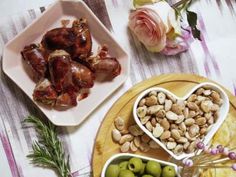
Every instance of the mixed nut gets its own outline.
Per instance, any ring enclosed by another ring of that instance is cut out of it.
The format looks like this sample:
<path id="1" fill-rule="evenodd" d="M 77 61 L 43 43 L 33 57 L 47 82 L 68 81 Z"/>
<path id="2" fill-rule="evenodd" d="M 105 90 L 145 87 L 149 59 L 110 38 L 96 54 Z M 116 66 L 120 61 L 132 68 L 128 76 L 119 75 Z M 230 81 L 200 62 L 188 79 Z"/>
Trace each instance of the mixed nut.
<path id="1" fill-rule="evenodd" d="M 162 142 L 166 147 L 168 149 L 177 155 L 184 153 L 190 153 L 194 152 L 196 143 L 201 139 L 204 139 L 207 133 L 215 122 L 219 116 L 219 111 L 223 101 L 219 93 L 213 89 L 205 87 L 202 87 L 198 89 L 185 100 L 178 100 L 170 94 L 159 91 L 152 91 L 148 93 L 145 97 L 141 99 L 138 105 L 136 112 L 139 119 L 141 123 L 145 126 L 148 131 L 152 132 L 153 136 Z"/>
<path id="2" fill-rule="evenodd" d="M 151 138 L 142 131 L 138 125 L 132 125 L 128 127 L 128 129 L 125 128 L 125 123 L 123 118 L 119 117 L 117 117 L 114 122 L 115 127 L 116 128 L 112 130 L 112 135 L 113 141 L 120 144 L 120 151 L 123 152 L 127 152 L 131 150 L 132 152 L 136 152 L 138 149 L 144 152 L 146 152 L 150 150 L 150 148 L 154 149 L 159 148 L 159 146 L 155 141 L 151 140 Z"/>

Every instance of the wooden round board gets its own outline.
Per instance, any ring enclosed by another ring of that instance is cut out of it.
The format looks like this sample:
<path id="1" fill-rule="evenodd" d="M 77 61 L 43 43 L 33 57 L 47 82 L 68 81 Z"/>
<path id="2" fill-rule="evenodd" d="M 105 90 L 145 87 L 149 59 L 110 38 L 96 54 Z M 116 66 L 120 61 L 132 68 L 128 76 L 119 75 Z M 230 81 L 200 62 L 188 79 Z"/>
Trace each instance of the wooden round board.
<path id="1" fill-rule="evenodd" d="M 169 74 L 165 75 L 162 75 L 148 79 L 137 84 L 126 92 L 126 93 L 117 100 L 108 112 L 105 117 L 101 125 L 97 135 L 96 140 L 94 147 L 92 164 L 93 172 L 93 177 L 100 177 L 101 172 L 104 164 L 111 156 L 115 154 L 120 153 L 120 145 L 113 142 L 112 138 L 111 133 L 114 128 L 114 119 L 120 116 L 125 120 L 125 124 L 128 128 L 128 126 L 134 124 L 132 113 L 133 104 L 138 95 L 143 91 L 149 88 L 157 86 L 158 87 L 162 87 L 169 90 L 175 94 L 180 97 L 184 96 L 191 88 L 200 83 L 205 82 L 214 82 L 206 78 L 200 76 L 189 74 Z M 158 149 L 153 149 L 145 153 L 140 151 L 134 153 L 147 156 L 154 158 L 166 160 L 171 157 L 162 149 L 160 148 Z M 236 119 L 236 97 L 226 89 L 220 86 L 225 90 L 229 97 L 230 101 L 230 111 L 227 118 L 230 117 Z"/>

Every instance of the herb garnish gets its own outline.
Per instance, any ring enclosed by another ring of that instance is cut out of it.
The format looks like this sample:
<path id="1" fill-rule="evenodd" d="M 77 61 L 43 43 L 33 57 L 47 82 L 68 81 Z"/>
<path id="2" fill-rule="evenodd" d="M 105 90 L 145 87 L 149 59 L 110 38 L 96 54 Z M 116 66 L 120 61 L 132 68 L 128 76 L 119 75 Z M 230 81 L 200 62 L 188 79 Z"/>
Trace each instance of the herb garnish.
<path id="1" fill-rule="evenodd" d="M 66 157 L 62 144 L 57 135 L 56 128 L 51 122 L 46 123 L 48 124 L 43 123 L 40 119 L 31 115 L 24 120 L 24 123 L 30 123 L 34 125 L 39 137 L 39 141 L 34 141 L 32 145 L 32 153 L 30 153 L 27 157 L 31 159 L 32 163 L 38 166 L 52 168 L 62 177 L 67 177 L 71 176 L 69 161 L 69 156 Z"/>

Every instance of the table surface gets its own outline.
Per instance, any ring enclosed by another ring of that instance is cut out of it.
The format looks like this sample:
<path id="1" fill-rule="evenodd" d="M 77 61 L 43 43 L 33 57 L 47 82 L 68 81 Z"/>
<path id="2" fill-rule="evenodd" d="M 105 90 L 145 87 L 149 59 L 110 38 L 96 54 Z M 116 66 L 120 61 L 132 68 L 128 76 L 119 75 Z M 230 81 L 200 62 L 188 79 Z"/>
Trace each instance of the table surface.
<path id="1" fill-rule="evenodd" d="M 135 84 L 152 76 L 167 73 L 192 73 L 201 75 L 217 81 L 236 94 L 236 72 L 235 65 L 236 63 L 234 51 L 236 51 L 236 4 L 235 0 L 203 0 L 199 1 L 193 5 L 192 9 L 198 13 L 199 21 L 198 25 L 202 33 L 202 41 L 193 41 L 189 50 L 182 54 L 172 57 L 168 57 L 158 54 L 149 53 L 145 49 L 127 30 L 128 15 L 131 7 L 131 2 L 127 0 L 84 0 L 88 5 L 124 48 L 131 58 L 131 69 L 130 76 L 120 89 L 114 93 L 110 99 L 103 103 L 82 125 L 74 127 L 59 127 L 60 136 L 64 143 L 66 150 L 70 153 L 72 170 L 76 174 L 73 176 L 89 176 L 90 172 L 91 159 L 94 141 L 98 129 L 104 116 L 114 102 L 126 91 Z M 34 114 L 43 117 L 38 110 L 18 87 L 2 72 L 2 68 L 0 68 L 0 93 L 1 97 L 0 108 L 0 176 L 9 177 L 26 177 L 57 176 L 53 171 L 36 167 L 30 164 L 26 156 L 31 149 L 31 143 L 36 138 L 34 128 L 22 128 L 21 122 L 28 114 Z M 46 7 L 55 0 L 1 0 L 0 5 L 0 55 L 1 57 L 4 44 L 21 31 L 44 11 Z"/>

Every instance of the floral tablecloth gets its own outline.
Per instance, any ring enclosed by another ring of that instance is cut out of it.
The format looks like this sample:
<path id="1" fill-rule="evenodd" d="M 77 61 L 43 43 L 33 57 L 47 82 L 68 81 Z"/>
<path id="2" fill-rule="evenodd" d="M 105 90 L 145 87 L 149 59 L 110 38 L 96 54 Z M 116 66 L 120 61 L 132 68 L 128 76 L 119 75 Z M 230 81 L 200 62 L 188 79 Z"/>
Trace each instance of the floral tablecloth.
<path id="1" fill-rule="evenodd" d="M 202 33 L 202 41 L 194 41 L 188 51 L 179 55 L 172 57 L 167 57 L 160 54 L 154 54 L 147 52 L 145 48 L 132 36 L 127 28 L 128 16 L 131 6 L 131 1 L 127 0 L 84 0 L 102 22 L 112 33 L 117 40 L 124 48 L 128 53 L 131 60 L 131 70 L 129 78 L 121 88 L 117 91 L 105 102 L 82 124 L 76 127 L 60 127 L 59 132 L 67 151 L 70 155 L 71 166 L 75 176 L 89 176 L 91 171 L 91 161 L 93 146 L 96 134 L 105 114 L 116 100 L 127 90 L 135 84 L 152 76 L 167 73 L 192 73 L 202 75 L 214 80 L 223 85 L 234 93 L 236 93 L 236 58 L 234 53 L 236 49 L 236 4 L 235 0 L 198 0 L 191 8 L 198 13 L 199 21 L 198 26 Z M 34 106 L 31 101 L 8 77 L 3 74 L 2 69 L 0 69 L 0 93 L 1 97 L 0 108 L 0 145 L 1 163 L 5 163 L 8 169 L 0 169 L 0 176 L 24 177 L 35 176 L 33 177 L 50 176 L 57 176 L 53 171 L 32 166 L 26 156 L 31 149 L 31 143 L 36 138 L 34 128 L 22 128 L 22 121 L 29 113 L 43 117 Z M 0 17 L 1 21 L 0 26 L 0 57 L 5 43 L 6 43 L 21 31 L 44 11 L 46 7 L 43 7 L 7 17 Z"/>

